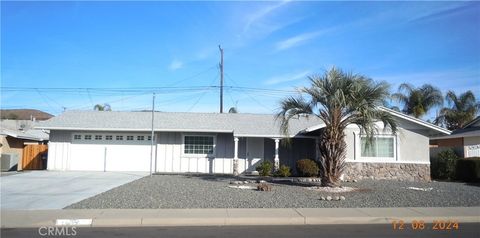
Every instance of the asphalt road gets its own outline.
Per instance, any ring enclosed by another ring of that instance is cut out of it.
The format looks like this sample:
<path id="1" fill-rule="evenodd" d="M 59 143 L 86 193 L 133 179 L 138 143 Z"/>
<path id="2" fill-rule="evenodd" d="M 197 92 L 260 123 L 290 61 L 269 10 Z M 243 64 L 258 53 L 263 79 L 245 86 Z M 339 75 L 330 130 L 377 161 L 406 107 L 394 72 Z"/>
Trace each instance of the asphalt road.
<path id="1" fill-rule="evenodd" d="M 137 237 L 176 237 L 180 238 L 195 237 L 211 237 L 234 238 L 238 237 L 261 238 L 271 237 L 275 238 L 292 237 L 296 238 L 305 237 L 343 237 L 347 238 L 358 237 L 387 237 L 391 238 L 398 237 L 469 237 L 476 238 L 480 237 L 480 223 L 464 223 L 459 225 L 458 230 L 432 230 L 430 223 L 422 230 L 415 230 L 407 228 L 403 230 L 394 230 L 392 225 L 310 225 L 288 226 L 232 226 L 210 227 L 143 227 L 121 228 L 76 228 L 73 232 L 72 228 L 56 234 L 48 235 L 48 228 L 36 229 L 1 229 L 1 238 L 20 237 L 100 237 L 104 238 Z"/>

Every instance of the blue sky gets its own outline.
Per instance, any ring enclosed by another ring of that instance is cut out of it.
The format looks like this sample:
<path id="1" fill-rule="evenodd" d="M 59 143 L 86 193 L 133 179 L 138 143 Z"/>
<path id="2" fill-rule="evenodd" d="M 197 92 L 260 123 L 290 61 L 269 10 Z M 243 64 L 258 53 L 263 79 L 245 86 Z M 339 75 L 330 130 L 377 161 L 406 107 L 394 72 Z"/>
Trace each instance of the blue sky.
<path id="1" fill-rule="evenodd" d="M 225 109 L 237 105 L 240 112 L 271 113 L 277 111 L 279 99 L 291 94 L 294 87 L 309 86 L 305 76 L 322 73 L 333 66 L 391 83 L 393 92 L 401 82 L 407 82 L 417 86 L 430 82 L 444 91 L 453 89 L 456 93 L 472 90 L 480 99 L 480 2 L 474 2 L 190 2 L 1 2 L 1 87 L 57 88 L 75 88 L 67 91 L 32 89 L 21 91 L 1 90 L 1 108 L 34 108 L 57 114 L 65 110 L 91 110 L 96 103 L 111 103 L 113 110 L 139 110 L 151 108 L 151 92 L 130 92 L 127 88 L 172 86 L 177 87 L 218 85 L 219 43 L 225 49 Z M 218 89 L 203 88 L 194 90 L 169 89 L 157 92 L 156 109 L 164 111 L 189 111 L 218 112 Z M 237 90 L 227 86 L 238 86 L 284 90 L 274 92 Z M 105 91 L 83 88 L 126 88 L 125 90 Z M 435 112 L 431 112 L 425 119 L 432 117 Z"/>

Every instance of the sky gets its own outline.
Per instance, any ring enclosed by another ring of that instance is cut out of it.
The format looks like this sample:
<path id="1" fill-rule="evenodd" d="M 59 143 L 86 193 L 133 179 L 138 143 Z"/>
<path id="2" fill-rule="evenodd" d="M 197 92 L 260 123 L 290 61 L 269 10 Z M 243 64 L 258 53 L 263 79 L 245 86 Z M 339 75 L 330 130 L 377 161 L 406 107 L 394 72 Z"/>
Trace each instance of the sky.
<path id="1" fill-rule="evenodd" d="M 1 107 L 5 109 L 18 108 L 35 108 L 57 115 L 66 110 L 92 110 L 95 104 L 109 103 L 113 110 L 148 110 L 152 108 L 152 91 L 155 91 L 155 110 L 163 111 L 219 112 L 219 86 L 220 76 L 218 64 L 220 57 L 218 44 L 224 49 L 224 111 L 235 105 L 241 113 L 276 113 L 282 98 L 296 94 L 295 89 L 310 85 L 307 76 L 318 75 L 335 66 L 349 72 L 365 75 L 377 81 L 386 81 L 392 85 L 391 91 L 396 92 L 398 85 L 405 82 L 418 86 L 429 83 L 444 91 L 451 90 L 459 94 L 470 89 L 480 99 L 480 2 L 365 2 L 361 1 L 349 2 L 340 1 L 328 2 L 303 1 L 259 2 L 103 2 L 11 2 L 1 1 Z M 431 119 L 437 113 L 435 108 L 423 119 Z"/>

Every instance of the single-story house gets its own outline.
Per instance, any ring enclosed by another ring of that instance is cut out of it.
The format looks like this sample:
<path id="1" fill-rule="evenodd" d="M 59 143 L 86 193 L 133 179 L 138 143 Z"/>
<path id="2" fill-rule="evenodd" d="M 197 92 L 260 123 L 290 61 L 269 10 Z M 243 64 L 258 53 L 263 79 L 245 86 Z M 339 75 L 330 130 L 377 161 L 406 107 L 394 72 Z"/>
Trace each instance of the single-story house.
<path id="1" fill-rule="evenodd" d="M 43 144 L 48 142 L 49 136 L 48 131 L 33 128 L 39 123 L 37 121 L 27 120 L 0 120 L 0 145 L 1 165 L 2 171 L 17 170 L 22 170 L 22 159 L 24 147 L 27 145 Z"/>
<path id="2" fill-rule="evenodd" d="M 480 157 L 480 115 L 467 124 L 462 128 L 455 130 L 449 135 L 431 138 L 430 145 L 433 151 L 437 152 L 442 150 L 446 148 L 453 148 L 458 153 L 465 158 L 472 157 Z"/>
<path id="3" fill-rule="evenodd" d="M 300 159 L 319 159 L 319 152 L 315 144 L 318 133 L 322 132 L 323 124 L 317 117 L 300 116 L 291 120 L 289 135 L 280 134 L 279 124 L 274 115 L 239 113 L 200 113 L 154 112 L 154 135 L 152 139 L 152 112 L 130 112 L 68 111 L 43 123 L 38 127 L 50 130 L 50 138 L 48 156 L 48 170 L 136 171 L 150 171 L 150 165 L 154 172 L 171 173 L 219 173 L 224 174 L 247 173 L 254 170 L 259 161 L 266 160 L 290 166 L 295 171 L 295 162 Z M 366 148 L 363 136 L 356 125 L 351 125 L 346 132 L 348 167 L 344 177 L 363 177 L 413 179 L 429 179 L 429 137 L 448 134 L 450 131 L 392 110 L 383 108 L 398 119 L 400 130 L 396 135 L 380 130 L 372 147 Z M 289 143 L 281 143 L 289 136 Z"/>

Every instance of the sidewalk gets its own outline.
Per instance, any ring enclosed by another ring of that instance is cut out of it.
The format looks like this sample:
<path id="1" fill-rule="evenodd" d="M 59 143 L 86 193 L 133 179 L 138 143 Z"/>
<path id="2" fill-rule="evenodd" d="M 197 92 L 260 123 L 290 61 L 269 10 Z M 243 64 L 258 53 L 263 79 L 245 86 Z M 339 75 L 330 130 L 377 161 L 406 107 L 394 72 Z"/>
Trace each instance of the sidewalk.
<path id="1" fill-rule="evenodd" d="M 33 227 L 65 225 L 96 227 L 182 226 L 213 226 L 236 225 L 302 225 L 325 224 L 389 224 L 394 220 L 402 220 L 407 224 L 415 220 L 422 220 L 426 223 L 431 223 L 435 220 L 456 221 L 460 223 L 475 222 L 480 222 L 480 207 L 447 207 L 421 208 L 308 208 L 250 209 L 139 209 L 127 209 L 79 210 L 75 209 L 67 210 L 1 210 L 1 228 Z"/>

